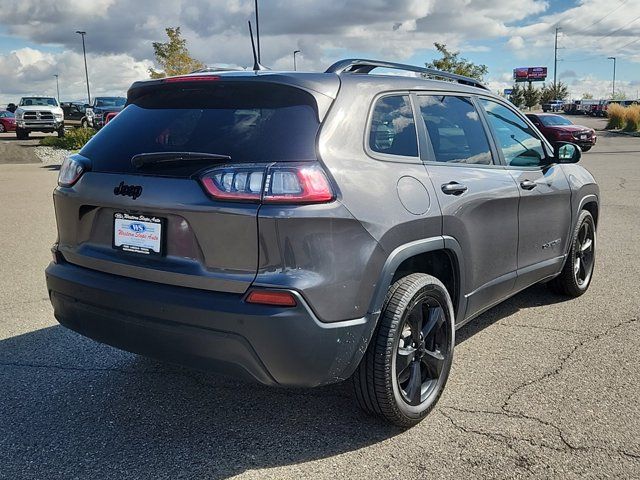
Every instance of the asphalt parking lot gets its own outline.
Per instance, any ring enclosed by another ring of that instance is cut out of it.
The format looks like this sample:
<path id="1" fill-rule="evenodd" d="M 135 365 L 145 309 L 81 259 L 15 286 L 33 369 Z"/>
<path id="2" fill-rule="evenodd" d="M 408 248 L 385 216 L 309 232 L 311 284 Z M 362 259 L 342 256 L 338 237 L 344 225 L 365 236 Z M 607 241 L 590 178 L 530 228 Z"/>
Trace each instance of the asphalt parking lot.
<path id="1" fill-rule="evenodd" d="M 437 407 L 423 423 L 407 432 L 391 428 L 358 412 L 345 384 L 312 390 L 273 389 L 167 365 L 100 345 L 64 329 L 55 322 L 47 296 L 43 271 L 50 258 L 49 247 L 56 237 L 51 195 L 58 174 L 55 167 L 21 161 L 12 152 L 32 149 L 36 141 L 16 142 L 11 135 L 0 135 L 0 415 L 0 479 L 121 478 L 377 478 L 640 478 L 640 322 L 640 139 L 600 132 L 598 145 L 583 156 L 582 164 L 598 178 L 602 193 L 595 278 L 588 293 L 574 301 L 550 294 L 544 286 L 534 286 L 491 310 L 458 332 L 455 359 L 448 386 Z M 579 118 L 580 122 L 602 127 L 605 121 Z"/>

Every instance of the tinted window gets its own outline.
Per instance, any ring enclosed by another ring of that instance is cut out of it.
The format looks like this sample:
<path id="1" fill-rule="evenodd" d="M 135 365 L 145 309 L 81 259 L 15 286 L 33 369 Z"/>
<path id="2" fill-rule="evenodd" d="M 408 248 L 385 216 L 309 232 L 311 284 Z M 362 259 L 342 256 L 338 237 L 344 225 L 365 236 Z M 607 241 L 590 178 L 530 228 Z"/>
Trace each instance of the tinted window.
<path id="1" fill-rule="evenodd" d="M 58 106 L 57 100 L 55 98 L 47 97 L 23 97 L 20 102 L 20 106 Z"/>
<path id="2" fill-rule="evenodd" d="M 476 164 L 492 164 L 492 157 L 487 135 L 481 121 L 478 113 L 470 99 L 462 97 L 448 96 L 419 96 L 419 106 L 421 115 L 427 129 L 434 152 L 436 161 L 441 162 Z"/>
<path id="3" fill-rule="evenodd" d="M 417 137 L 411 104 L 408 96 L 404 95 L 382 97 L 375 103 L 370 133 L 370 149 L 376 152 L 392 155 L 418 157 Z"/>
<path id="4" fill-rule="evenodd" d="M 302 161 L 316 159 L 315 141 L 319 125 L 314 97 L 294 87 L 269 84 L 252 85 L 215 83 L 210 85 L 185 87 L 177 85 L 149 92 L 135 99 L 82 149 L 81 154 L 92 160 L 92 169 L 96 171 L 132 171 L 131 158 L 140 153 L 163 152 L 193 152 L 229 155 L 234 163 L 242 162 Z"/>
<path id="5" fill-rule="evenodd" d="M 525 121 L 520 118 L 516 113 L 505 107 L 493 101 L 482 99 L 480 101 L 484 108 L 488 116 L 489 121 L 493 128 L 497 137 L 498 145 L 501 150 L 508 165 L 519 166 L 536 166 L 540 165 L 545 157 L 545 154 L 541 140 L 536 136 L 534 132 Z"/>
<path id="6" fill-rule="evenodd" d="M 539 119 L 542 124 L 546 126 L 556 126 L 573 125 L 571 121 L 560 116 L 554 115 L 549 115 L 545 116 L 540 116 Z"/>
<path id="7" fill-rule="evenodd" d="M 123 97 L 100 97 L 96 99 L 96 107 L 115 107 L 122 106 L 126 103 L 126 99 Z"/>

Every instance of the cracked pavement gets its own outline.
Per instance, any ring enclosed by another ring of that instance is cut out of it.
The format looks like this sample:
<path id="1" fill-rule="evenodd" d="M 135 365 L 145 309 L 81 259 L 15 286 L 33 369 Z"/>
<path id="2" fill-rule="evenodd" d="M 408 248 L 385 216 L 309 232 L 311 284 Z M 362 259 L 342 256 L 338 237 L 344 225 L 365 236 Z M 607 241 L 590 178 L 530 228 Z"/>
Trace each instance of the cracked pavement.
<path id="1" fill-rule="evenodd" d="M 344 384 L 313 390 L 272 389 L 156 362 L 94 343 L 56 324 L 48 301 L 43 272 L 55 234 L 51 195 L 57 172 L 37 164 L 0 164 L 0 242 L 0 479 L 137 478 L 276 478 L 454 478 L 640 478 L 640 282 L 640 138 L 601 134 L 597 147 L 584 155 L 582 163 L 598 178 L 603 196 L 594 282 L 586 296 L 570 301 L 549 293 L 544 286 L 534 286 L 491 310 L 458 331 L 454 364 L 447 388 L 430 417 L 408 432 L 388 427 L 358 412 Z M 580 118 L 580 122 L 600 126 L 603 121 Z"/>

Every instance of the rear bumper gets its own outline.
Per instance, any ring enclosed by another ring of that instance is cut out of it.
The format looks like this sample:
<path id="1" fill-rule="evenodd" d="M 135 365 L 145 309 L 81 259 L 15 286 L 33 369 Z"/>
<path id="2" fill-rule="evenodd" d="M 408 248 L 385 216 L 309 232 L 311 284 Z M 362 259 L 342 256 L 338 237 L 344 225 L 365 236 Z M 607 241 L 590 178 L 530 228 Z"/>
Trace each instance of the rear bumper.
<path id="1" fill-rule="evenodd" d="M 255 379 L 263 384 L 312 387 L 341 381 L 349 377 L 360 361 L 373 330 L 374 320 L 367 317 L 342 322 L 322 323 L 315 316 L 302 297 L 297 294 L 298 307 L 285 308 L 246 304 L 241 295 L 206 291 L 147 282 L 103 273 L 63 262 L 49 265 L 46 271 L 47 284 L 56 319 L 63 325 L 83 335 L 124 350 L 196 368 Z"/>

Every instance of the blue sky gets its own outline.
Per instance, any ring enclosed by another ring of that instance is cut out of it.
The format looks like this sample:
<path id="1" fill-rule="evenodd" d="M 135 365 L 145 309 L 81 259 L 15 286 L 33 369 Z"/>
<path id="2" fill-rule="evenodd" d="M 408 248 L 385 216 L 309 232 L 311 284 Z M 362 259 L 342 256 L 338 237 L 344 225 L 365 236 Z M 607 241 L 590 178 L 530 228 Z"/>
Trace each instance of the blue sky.
<path id="1" fill-rule="evenodd" d="M 358 56 L 405 62 L 420 65 L 434 58 L 433 41 L 444 43 L 470 60 L 488 65 L 489 73 L 485 80 L 495 91 L 510 87 L 513 68 L 521 66 L 547 66 L 553 75 L 553 33 L 556 26 L 561 26 L 558 71 L 561 81 L 567 82 L 574 97 L 586 92 L 603 97 L 611 92 L 612 62 L 606 57 L 617 56 L 617 89 L 634 96 L 640 87 L 640 43 L 631 43 L 640 38 L 640 0 L 383 0 L 260 0 L 263 62 L 275 69 L 290 69 L 293 49 L 303 50 L 297 61 L 300 69 L 315 70 L 323 69 L 340 57 Z M 80 37 L 73 32 L 86 29 L 90 81 L 94 91 L 107 94 L 123 93 L 133 80 L 148 77 L 148 69 L 154 65 L 152 42 L 164 40 L 164 27 L 180 26 L 194 56 L 208 64 L 251 65 L 250 50 L 246 32 L 246 21 L 253 18 L 253 0 L 177 0 L 159 3 L 155 0 L 62 0 L 44 3 L 40 0 L 4 1 L 0 10 L 0 105 L 28 93 L 52 93 L 54 74 L 60 74 L 62 97 L 82 99 L 85 89 Z"/>

